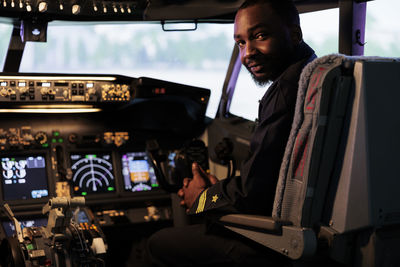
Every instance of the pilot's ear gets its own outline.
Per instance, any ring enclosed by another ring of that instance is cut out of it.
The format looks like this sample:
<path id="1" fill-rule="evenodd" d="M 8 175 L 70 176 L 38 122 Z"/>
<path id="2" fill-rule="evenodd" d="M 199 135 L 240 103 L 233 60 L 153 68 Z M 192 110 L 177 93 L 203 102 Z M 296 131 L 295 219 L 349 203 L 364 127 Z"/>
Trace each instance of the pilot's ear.
<path id="1" fill-rule="evenodd" d="M 292 25 L 290 28 L 290 34 L 293 45 L 297 45 L 301 43 L 303 39 L 302 35 L 302 31 L 299 25 Z"/>

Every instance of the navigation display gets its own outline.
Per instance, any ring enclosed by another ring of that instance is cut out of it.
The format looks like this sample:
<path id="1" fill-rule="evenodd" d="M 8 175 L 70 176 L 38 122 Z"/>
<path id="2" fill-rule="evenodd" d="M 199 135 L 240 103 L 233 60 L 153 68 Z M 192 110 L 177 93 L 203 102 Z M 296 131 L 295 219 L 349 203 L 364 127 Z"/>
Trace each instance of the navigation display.
<path id="1" fill-rule="evenodd" d="M 122 171 L 125 191 L 130 191 L 134 192 L 141 191 L 148 191 L 153 189 L 159 187 L 153 168 L 146 153 L 144 152 L 134 152 L 130 153 L 122 154 Z"/>
<path id="2" fill-rule="evenodd" d="M 113 173 L 113 167 L 110 154 L 104 153 L 88 154 L 76 153 L 70 155 L 71 163 L 71 169 L 73 174 L 72 181 L 74 194 L 84 196 L 92 194 L 105 193 L 110 193 L 115 192 L 115 181 Z"/>
<path id="3" fill-rule="evenodd" d="M 1 157 L 1 163 L 3 194 L 3 200 L 18 200 L 37 199 L 45 197 L 48 197 L 48 187 L 45 162 L 45 158 L 40 155 L 33 155 L 29 156 Z"/>
<path id="4" fill-rule="evenodd" d="M 23 220 L 19 220 L 22 229 L 26 227 L 35 227 L 46 226 L 48 221 L 48 219 L 46 218 L 35 218 L 37 219 Z M 8 221 L 2 223 L 3 226 L 7 237 L 12 237 L 15 232 L 15 227 L 13 223 L 14 222 Z"/>

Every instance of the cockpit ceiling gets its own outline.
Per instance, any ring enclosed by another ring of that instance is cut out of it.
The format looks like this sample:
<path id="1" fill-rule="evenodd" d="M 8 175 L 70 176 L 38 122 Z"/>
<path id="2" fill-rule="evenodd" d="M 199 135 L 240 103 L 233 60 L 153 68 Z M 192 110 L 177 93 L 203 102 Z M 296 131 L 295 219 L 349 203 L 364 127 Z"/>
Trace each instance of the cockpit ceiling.
<path id="1" fill-rule="evenodd" d="M 233 22 L 235 12 L 244 0 L 138 0 L 134 1 L 124 0 L 93 0 L 89 1 L 83 0 L 0 0 L 0 15 L 2 18 L 21 19 L 30 19 L 50 21 L 55 20 L 78 21 L 191 21 L 195 20 L 198 22 Z M 307 12 L 338 7 L 340 0 L 294 0 L 300 12 Z"/>

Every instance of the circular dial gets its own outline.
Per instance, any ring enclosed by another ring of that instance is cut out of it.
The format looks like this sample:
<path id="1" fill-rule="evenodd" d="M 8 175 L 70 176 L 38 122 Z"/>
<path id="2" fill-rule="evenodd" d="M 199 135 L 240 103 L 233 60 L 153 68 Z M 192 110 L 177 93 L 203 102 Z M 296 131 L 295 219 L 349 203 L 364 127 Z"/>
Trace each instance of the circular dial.
<path id="1" fill-rule="evenodd" d="M 71 157 L 71 169 L 73 174 L 72 177 L 73 188 L 75 195 L 83 195 L 83 196 L 94 193 L 106 193 L 115 191 L 115 181 L 113 173 L 113 169 L 111 161 L 111 156 L 108 154 L 72 154 Z"/>
<path id="2" fill-rule="evenodd" d="M 42 145 L 46 143 L 47 143 L 48 137 L 47 139 L 47 134 L 44 132 L 39 132 L 35 135 L 34 140 L 35 138 L 36 142 Z"/>

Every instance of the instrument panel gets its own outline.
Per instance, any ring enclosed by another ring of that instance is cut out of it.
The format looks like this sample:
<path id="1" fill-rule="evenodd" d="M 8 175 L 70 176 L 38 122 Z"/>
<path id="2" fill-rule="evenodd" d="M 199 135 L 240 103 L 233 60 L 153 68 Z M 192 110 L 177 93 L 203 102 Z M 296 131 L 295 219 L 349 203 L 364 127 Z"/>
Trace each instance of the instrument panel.
<path id="1" fill-rule="evenodd" d="M 50 102 L 48 103 L 59 102 L 65 103 L 74 102 L 90 102 L 94 103 L 101 102 L 131 101 L 131 94 L 135 94 L 130 85 L 131 80 L 120 76 L 82 76 L 50 75 L 46 76 L 34 74 L 26 75 L 4 75 L 0 76 L 0 101 L 5 102 L 18 102 L 25 103 Z"/>
<path id="2" fill-rule="evenodd" d="M 184 143 L 191 140 L 205 129 L 205 112 L 211 90 L 143 77 L 138 78 L 116 75 L 101 75 L 17 73 L 0 73 L 0 159 L 1 163 L 0 202 L 10 204 L 17 214 L 41 214 L 41 208 L 50 198 L 60 196 L 84 196 L 87 203 L 99 217 L 109 216 L 126 215 L 132 207 L 144 210 L 146 215 L 149 206 L 158 205 L 170 210 L 170 195 L 162 189 L 154 163 L 150 158 L 146 146 L 149 140 L 157 141 L 160 150 L 167 158 L 181 148 Z"/>

